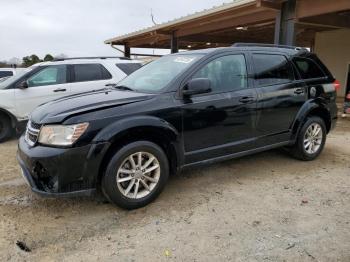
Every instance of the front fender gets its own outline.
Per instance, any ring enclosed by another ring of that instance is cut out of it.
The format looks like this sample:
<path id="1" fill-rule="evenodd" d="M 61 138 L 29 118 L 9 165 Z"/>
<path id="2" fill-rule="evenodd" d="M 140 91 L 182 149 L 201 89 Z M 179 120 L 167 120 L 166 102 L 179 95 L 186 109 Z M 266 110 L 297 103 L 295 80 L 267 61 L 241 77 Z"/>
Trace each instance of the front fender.
<path id="1" fill-rule="evenodd" d="M 180 134 L 176 128 L 165 120 L 156 117 L 150 116 L 134 116 L 136 117 L 131 117 L 117 121 L 102 129 L 95 137 L 92 141 L 92 143 L 101 143 L 108 142 L 113 149 L 113 145 L 121 138 L 130 131 L 140 128 L 141 131 L 143 127 L 144 128 L 152 128 L 161 129 L 162 135 L 164 132 L 164 137 L 169 138 L 174 150 L 176 158 L 171 159 L 175 161 L 176 168 L 178 169 L 182 166 L 183 162 L 183 152 Z"/>
<path id="2" fill-rule="evenodd" d="M 92 142 L 94 143 L 103 142 L 110 142 L 122 132 L 132 128 L 141 127 L 151 127 L 162 128 L 166 131 L 170 133 L 172 140 L 176 140 L 179 136 L 179 132 L 169 123 L 162 119 L 156 117 L 150 116 L 137 116 L 124 119 L 120 120 L 113 123 L 102 129 L 95 137 Z"/>

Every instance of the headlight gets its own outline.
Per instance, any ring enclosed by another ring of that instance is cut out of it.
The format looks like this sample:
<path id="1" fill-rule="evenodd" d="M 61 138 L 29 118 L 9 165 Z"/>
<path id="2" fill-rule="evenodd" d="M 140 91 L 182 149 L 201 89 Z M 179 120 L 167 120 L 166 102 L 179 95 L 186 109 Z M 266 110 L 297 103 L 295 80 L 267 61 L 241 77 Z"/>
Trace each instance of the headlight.
<path id="1" fill-rule="evenodd" d="M 44 126 L 41 128 L 39 137 L 38 142 L 42 144 L 61 146 L 67 146 L 71 145 L 76 141 L 78 140 L 81 135 L 85 132 L 89 124 L 87 123 L 80 123 L 82 124 L 70 125 L 48 125 Z"/>

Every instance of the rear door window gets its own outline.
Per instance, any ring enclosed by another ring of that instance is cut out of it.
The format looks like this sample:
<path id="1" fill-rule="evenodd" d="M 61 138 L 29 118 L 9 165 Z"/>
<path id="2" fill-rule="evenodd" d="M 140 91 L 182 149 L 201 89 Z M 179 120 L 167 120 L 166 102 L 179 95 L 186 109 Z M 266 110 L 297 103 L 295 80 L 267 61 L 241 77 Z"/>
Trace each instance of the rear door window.
<path id="1" fill-rule="evenodd" d="M 135 71 L 142 67 L 143 66 L 139 63 L 119 63 L 115 65 L 117 66 L 117 67 L 127 75 L 129 75 Z"/>
<path id="2" fill-rule="evenodd" d="M 11 71 L 0 71 L 0 78 L 6 77 L 13 76 L 13 72 Z"/>
<path id="3" fill-rule="evenodd" d="M 281 55 L 273 54 L 253 54 L 252 59 L 253 57 L 253 62 L 255 70 L 255 78 L 259 86 L 263 86 L 279 84 L 290 82 L 294 79 L 293 69 L 288 61 L 285 56 Z"/>
<path id="4" fill-rule="evenodd" d="M 307 58 L 297 57 L 292 59 L 297 68 L 299 72 L 302 79 L 322 78 L 326 76 L 320 67 L 312 60 Z"/>
<path id="5" fill-rule="evenodd" d="M 111 75 L 106 68 L 105 68 L 100 64 L 77 64 L 73 65 L 74 82 L 80 82 L 91 81 L 102 80 L 111 79 L 112 77 Z"/>

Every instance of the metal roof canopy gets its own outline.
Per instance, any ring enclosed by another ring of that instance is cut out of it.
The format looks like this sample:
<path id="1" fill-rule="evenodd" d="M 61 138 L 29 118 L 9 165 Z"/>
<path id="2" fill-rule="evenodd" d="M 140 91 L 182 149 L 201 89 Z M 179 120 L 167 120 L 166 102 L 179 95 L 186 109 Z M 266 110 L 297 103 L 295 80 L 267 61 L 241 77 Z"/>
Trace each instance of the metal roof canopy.
<path id="1" fill-rule="evenodd" d="M 294 44 L 301 46 L 312 46 L 316 32 L 341 28 L 350 28 L 350 0 L 338 0 L 335 2 L 327 0 L 291 0 L 288 2 L 284 0 L 236 0 L 236 1 L 216 7 L 171 21 L 128 34 L 113 38 L 105 41 L 106 44 L 115 45 L 124 45 L 125 49 L 125 55 L 130 55 L 130 47 L 145 48 L 170 48 L 175 52 L 179 49 L 198 49 L 212 47 L 229 46 L 233 43 L 238 42 L 272 43 L 276 41 L 276 31 L 279 38 L 280 32 L 288 30 L 284 27 L 292 26 Z M 283 17 L 286 21 L 278 21 L 281 17 L 281 12 L 286 12 L 281 8 L 289 3 L 294 2 L 294 6 L 288 7 L 287 12 Z M 288 12 L 290 8 L 293 8 L 292 12 Z"/>

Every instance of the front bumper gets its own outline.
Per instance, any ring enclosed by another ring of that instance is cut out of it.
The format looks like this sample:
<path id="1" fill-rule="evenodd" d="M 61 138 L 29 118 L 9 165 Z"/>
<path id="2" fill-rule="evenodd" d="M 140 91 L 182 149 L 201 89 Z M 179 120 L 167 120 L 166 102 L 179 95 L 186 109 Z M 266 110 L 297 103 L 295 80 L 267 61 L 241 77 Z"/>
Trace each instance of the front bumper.
<path id="1" fill-rule="evenodd" d="M 57 148 L 42 146 L 37 146 L 31 147 L 27 144 L 22 136 L 19 141 L 17 159 L 22 170 L 22 174 L 25 179 L 31 188 L 33 192 L 45 197 L 60 197 L 83 196 L 90 196 L 96 191 L 96 187 L 100 165 L 102 161 L 104 154 L 108 147 L 107 143 L 93 144 L 76 148 Z"/>

